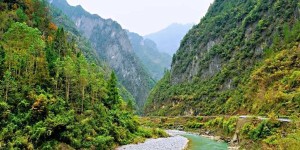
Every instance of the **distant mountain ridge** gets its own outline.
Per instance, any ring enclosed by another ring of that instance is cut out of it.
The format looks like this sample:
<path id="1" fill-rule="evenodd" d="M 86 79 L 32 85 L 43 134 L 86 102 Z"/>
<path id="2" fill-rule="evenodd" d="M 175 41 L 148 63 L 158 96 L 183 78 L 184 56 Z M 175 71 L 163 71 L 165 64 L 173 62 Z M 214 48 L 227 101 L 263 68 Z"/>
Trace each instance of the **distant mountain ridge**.
<path id="1" fill-rule="evenodd" d="M 181 41 L 188 31 L 192 28 L 193 24 L 182 24 L 174 23 L 163 29 L 157 32 L 144 36 L 144 38 L 153 40 L 157 45 L 160 52 L 164 52 L 167 53 L 172 56 L 177 50 L 179 48 L 180 44 Z"/>
<path id="2" fill-rule="evenodd" d="M 157 81 L 163 77 L 165 69 L 170 69 L 171 62 L 172 58 L 169 54 L 165 53 L 159 51 L 155 42 L 149 39 L 145 39 L 141 36 L 135 33 L 131 32 L 128 31 L 127 33 L 132 45 L 134 51 L 141 61 L 146 68 L 151 74 L 153 78 Z"/>
<path id="3" fill-rule="evenodd" d="M 154 81 L 149 74 L 144 68 L 139 60 L 134 53 L 133 49 L 127 35 L 126 31 L 116 22 L 110 19 L 104 19 L 97 15 L 93 15 L 86 11 L 80 6 L 76 6 L 74 7 L 69 5 L 66 0 L 53 0 L 51 4 L 60 9 L 73 21 L 80 32 L 92 43 L 92 47 L 94 48 L 101 59 L 105 60 L 116 73 L 120 81 L 125 87 L 134 97 L 138 106 L 142 107 L 144 104 L 149 92 L 154 85 Z"/>

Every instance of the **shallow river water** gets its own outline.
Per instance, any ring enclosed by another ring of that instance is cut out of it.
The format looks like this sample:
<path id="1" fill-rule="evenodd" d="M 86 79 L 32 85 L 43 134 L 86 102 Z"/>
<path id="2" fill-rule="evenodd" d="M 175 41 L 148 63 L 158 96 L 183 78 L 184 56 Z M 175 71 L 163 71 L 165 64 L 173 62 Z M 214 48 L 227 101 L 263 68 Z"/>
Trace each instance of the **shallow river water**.
<path id="1" fill-rule="evenodd" d="M 182 136 L 186 137 L 190 141 L 189 144 L 189 150 L 227 150 L 228 148 L 228 144 L 224 142 L 218 142 L 214 140 L 197 135 L 193 134 L 183 134 Z"/>

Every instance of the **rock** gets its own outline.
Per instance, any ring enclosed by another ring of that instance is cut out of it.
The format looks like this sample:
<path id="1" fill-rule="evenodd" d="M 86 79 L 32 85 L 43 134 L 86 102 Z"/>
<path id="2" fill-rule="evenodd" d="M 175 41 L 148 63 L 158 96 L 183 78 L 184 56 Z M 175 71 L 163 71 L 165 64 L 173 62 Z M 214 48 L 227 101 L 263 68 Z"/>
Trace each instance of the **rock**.
<path id="1" fill-rule="evenodd" d="M 210 135 L 211 133 L 209 130 L 205 132 L 206 135 Z"/>
<path id="2" fill-rule="evenodd" d="M 220 141 L 221 139 L 221 137 L 220 136 L 216 136 L 215 135 L 214 140 Z"/>
<path id="3" fill-rule="evenodd" d="M 231 143 L 239 143 L 238 133 L 235 133 L 231 141 Z"/>

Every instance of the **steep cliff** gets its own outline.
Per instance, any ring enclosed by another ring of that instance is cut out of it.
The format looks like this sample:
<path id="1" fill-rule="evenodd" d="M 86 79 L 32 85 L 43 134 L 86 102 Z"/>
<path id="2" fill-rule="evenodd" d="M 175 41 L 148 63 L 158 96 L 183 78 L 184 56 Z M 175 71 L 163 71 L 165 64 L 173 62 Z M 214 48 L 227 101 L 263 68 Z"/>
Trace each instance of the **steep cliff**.
<path id="1" fill-rule="evenodd" d="M 88 60 L 89 62 L 94 63 L 99 66 L 101 66 L 102 71 L 106 73 L 104 75 L 107 79 L 112 71 L 112 70 L 105 60 L 101 59 L 96 50 L 92 45 L 90 41 L 85 37 L 83 35 L 77 28 L 74 22 L 59 9 L 55 7 L 51 7 L 51 5 L 49 5 L 49 12 L 51 15 L 53 21 L 58 27 L 63 28 L 67 32 L 70 39 L 69 40 L 77 43 L 76 45 L 83 53 Z M 120 92 L 120 96 L 126 101 L 133 101 L 134 99 L 131 93 L 120 83 L 118 83 L 119 90 Z"/>
<path id="2" fill-rule="evenodd" d="M 143 106 L 150 90 L 154 85 L 154 81 L 135 55 L 134 53 L 126 32 L 118 23 L 110 19 L 104 19 L 97 15 L 93 15 L 84 10 L 81 6 L 74 7 L 69 5 L 65 0 L 53 0 L 51 4 L 60 9 L 73 21 L 80 32 L 91 42 L 93 47 L 101 59 L 106 61 L 110 66 L 116 73 L 120 81 L 125 87 L 134 97 L 138 106 Z"/>
<path id="3" fill-rule="evenodd" d="M 271 109 L 251 111 L 250 106 L 246 106 L 245 102 L 250 100 L 243 96 L 248 91 L 244 88 L 250 80 L 250 76 L 255 71 L 256 67 L 263 64 L 269 53 L 277 54 L 277 52 L 285 48 L 278 45 L 299 45 L 290 43 L 293 41 L 298 41 L 297 35 L 300 34 L 296 24 L 299 20 L 299 2 L 294 0 L 281 1 L 279 0 L 266 1 L 256 0 L 216 0 L 209 9 L 206 15 L 198 25 L 194 26 L 184 38 L 181 43 L 180 47 L 173 59 L 171 69 L 157 85 L 149 96 L 148 104 L 145 111 L 150 114 L 161 115 L 182 115 L 243 113 L 263 113 L 270 112 Z M 276 111 L 276 112 L 287 115 L 292 113 L 282 112 Z M 274 46 L 278 40 L 280 44 Z M 287 108 L 285 104 L 282 108 Z M 288 36 L 290 34 L 297 36 Z M 270 101 L 275 100 L 271 98 Z"/>
<path id="4" fill-rule="evenodd" d="M 171 61 L 172 60 L 171 56 L 166 53 L 161 52 L 159 51 L 155 42 L 149 39 L 145 39 L 141 36 L 135 33 L 129 32 L 127 33 L 134 51 L 137 56 L 156 81 L 160 80 L 163 76 L 166 69 L 170 69 Z"/>

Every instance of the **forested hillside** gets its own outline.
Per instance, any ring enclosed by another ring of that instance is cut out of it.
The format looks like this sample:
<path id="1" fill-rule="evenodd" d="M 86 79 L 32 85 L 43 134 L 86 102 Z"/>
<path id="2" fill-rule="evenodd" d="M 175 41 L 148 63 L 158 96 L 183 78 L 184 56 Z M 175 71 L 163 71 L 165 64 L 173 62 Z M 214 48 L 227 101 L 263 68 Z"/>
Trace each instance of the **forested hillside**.
<path id="1" fill-rule="evenodd" d="M 49 5 L 49 9 L 53 22 L 58 26 L 64 28 L 65 31 L 68 32 L 68 36 L 73 39 L 77 39 L 76 44 L 78 47 L 82 52 L 84 54 L 88 61 L 91 61 L 96 64 L 100 66 L 104 72 L 106 72 L 105 76 L 108 77 L 110 72 L 112 72 L 112 70 L 109 66 L 106 61 L 100 58 L 97 52 L 93 47 L 90 41 L 86 38 L 83 35 L 77 28 L 74 22 L 69 18 L 60 10 L 55 7 L 52 7 L 52 5 Z M 134 102 L 134 98 L 130 92 L 120 83 L 118 83 L 118 87 L 120 90 L 120 94 L 126 101 L 130 101 Z M 135 106 L 136 107 L 136 103 L 133 103 Z"/>
<path id="2" fill-rule="evenodd" d="M 104 19 L 97 15 L 91 14 L 85 10 L 80 6 L 70 6 L 66 0 L 51 0 L 51 5 L 59 9 L 71 19 L 75 23 L 76 27 L 91 43 L 93 49 L 95 49 L 97 54 L 99 58 L 107 62 L 111 68 L 115 71 L 117 76 L 122 84 L 133 96 L 139 108 L 143 107 L 149 93 L 155 83 L 150 74 L 139 60 L 135 54 L 132 47 L 129 39 L 125 30 L 116 22 L 110 19 Z"/>
<path id="3" fill-rule="evenodd" d="M 164 78 L 160 81 L 150 94 L 148 104 L 145 108 L 148 115 L 205 115 L 228 114 L 246 114 L 265 115 L 272 112 L 282 116 L 299 115 L 299 53 L 300 28 L 299 24 L 300 14 L 300 5 L 299 1 L 291 0 L 284 1 L 278 0 L 267 1 L 255 0 L 216 0 L 211 6 L 205 16 L 198 25 L 194 26 L 184 38 L 179 49 L 173 58 L 171 70 L 165 74 Z"/>
<path id="4" fill-rule="evenodd" d="M 0 83 L 0 149 L 79 149 L 83 148 L 92 149 L 113 149 L 115 146 L 132 142 L 142 139 L 144 136 L 151 137 L 153 133 L 159 134 L 160 132 L 156 130 L 147 130 L 140 128 L 133 114 L 132 103 L 125 103 L 120 95 L 117 86 L 117 79 L 114 73 L 109 76 L 99 61 L 93 57 L 94 51 L 84 44 L 78 36 L 71 35 L 75 31 L 69 31 L 54 24 L 49 11 L 48 2 L 39 0 L 0 0 Z"/>

